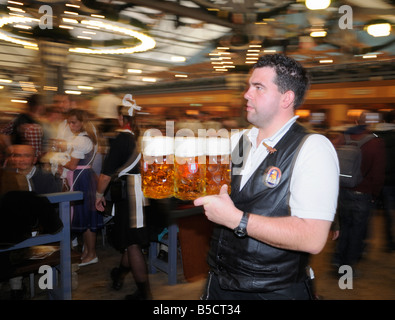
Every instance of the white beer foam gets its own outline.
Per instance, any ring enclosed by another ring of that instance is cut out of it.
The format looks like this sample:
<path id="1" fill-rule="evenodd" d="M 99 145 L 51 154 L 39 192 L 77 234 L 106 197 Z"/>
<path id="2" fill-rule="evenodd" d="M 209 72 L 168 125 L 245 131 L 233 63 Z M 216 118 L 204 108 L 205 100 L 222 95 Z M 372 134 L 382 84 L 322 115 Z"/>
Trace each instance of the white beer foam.
<path id="1" fill-rule="evenodd" d="M 230 146 L 230 139 L 226 138 L 218 137 L 208 137 L 206 141 L 206 154 L 210 156 L 221 155 L 229 155 L 231 147 Z"/>
<path id="2" fill-rule="evenodd" d="M 204 138 L 188 137 L 176 137 L 175 140 L 175 156 L 178 157 L 192 157 L 205 155 L 206 151 L 206 139 Z"/>
<path id="3" fill-rule="evenodd" d="M 143 152 L 144 155 L 148 156 L 152 156 L 156 157 L 157 156 L 170 155 L 174 154 L 174 138 L 166 136 L 155 136 L 151 137 L 147 136 L 144 136 L 142 140 Z"/>

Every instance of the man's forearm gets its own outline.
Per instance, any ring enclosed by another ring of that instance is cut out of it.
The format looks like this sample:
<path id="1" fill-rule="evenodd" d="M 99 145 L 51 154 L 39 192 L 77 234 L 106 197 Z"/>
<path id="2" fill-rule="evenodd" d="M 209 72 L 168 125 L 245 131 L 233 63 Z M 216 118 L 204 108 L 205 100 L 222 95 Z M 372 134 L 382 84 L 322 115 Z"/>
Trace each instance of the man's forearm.
<path id="1" fill-rule="evenodd" d="M 247 230 L 249 236 L 270 245 L 284 249 L 308 252 L 308 253 L 315 254 L 319 253 L 325 245 L 328 236 L 331 223 L 330 221 L 315 219 L 304 219 L 292 216 L 284 217 L 267 217 L 258 215 L 250 214 Z"/>
<path id="2" fill-rule="evenodd" d="M 111 180 L 111 177 L 103 174 L 100 174 L 96 191 L 98 192 L 96 193 L 104 194 L 104 193 L 108 186 Z"/>

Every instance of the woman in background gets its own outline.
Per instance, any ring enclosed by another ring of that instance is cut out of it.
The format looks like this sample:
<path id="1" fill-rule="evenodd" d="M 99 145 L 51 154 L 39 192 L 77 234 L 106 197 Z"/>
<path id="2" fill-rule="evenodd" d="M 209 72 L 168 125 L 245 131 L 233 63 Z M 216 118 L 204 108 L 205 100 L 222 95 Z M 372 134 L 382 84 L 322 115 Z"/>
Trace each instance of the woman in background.
<path id="1" fill-rule="evenodd" d="M 88 119 L 85 111 L 78 109 L 72 109 L 69 113 L 67 118 L 68 124 L 73 135 L 67 143 L 67 149 L 70 159 L 63 167 L 69 170 L 67 173 L 68 181 L 71 191 L 83 191 L 83 201 L 77 202 L 73 205 L 73 211 L 71 229 L 73 233 L 82 233 L 83 239 L 83 248 L 80 266 L 84 266 L 98 262 L 98 258 L 96 254 L 96 237 L 97 231 L 103 227 L 103 216 L 96 211 L 95 204 L 95 195 L 97 183 L 97 177 L 92 168 L 92 164 L 94 159 L 97 147 L 97 138 L 95 129 Z"/>
<path id="2" fill-rule="evenodd" d="M 114 289 L 119 290 L 123 284 L 124 277 L 131 271 L 138 289 L 132 294 L 128 295 L 124 299 L 137 300 L 148 300 L 152 298 L 148 279 L 148 269 L 142 247 L 148 245 L 149 241 L 144 219 L 143 204 L 143 197 L 141 189 L 140 162 L 141 155 L 137 144 L 139 133 L 132 107 L 119 106 L 118 109 L 120 129 L 117 130 L 117 136 L 110 143 L 110 148 L 105 160 L 99 179 L 96 196 L 96 209 L 103 212 L 107 204 L 104 195 L 109 186 L 112 201 L 115 205 L 114 230 L 113 244 L 122 254 L 119 267 L 113 269 L 111 273 Z"/>

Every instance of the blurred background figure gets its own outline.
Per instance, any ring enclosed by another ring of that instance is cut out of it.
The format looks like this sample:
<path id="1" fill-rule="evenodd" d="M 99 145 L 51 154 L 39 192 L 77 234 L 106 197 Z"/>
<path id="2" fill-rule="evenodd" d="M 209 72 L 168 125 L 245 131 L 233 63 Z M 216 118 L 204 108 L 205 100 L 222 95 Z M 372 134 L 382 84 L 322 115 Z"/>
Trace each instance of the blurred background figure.
<path id="1" fill-rule="evenodd" d="M 390 252 L 395 251 L 395 241 L 394 237 L 395 227 L 395 111 L 394 110 L 383 113 L 383 121 L 375 126 L 374 132 L 384 141 L 385 147 L 386 158 L 385 175 L 385 179 L 381 194 L 381 198 L 385 220 L 386 245 L 386 249 Z"/>
<path id="2" fill-rule="evenodd" d="M 67 180 L 71 191 L 83 191 L 83 201 L 76 203 L 72 206 L 73 211 L 71 228 L 73 233 L 82 234 L 83 240 L 83 249 L 80 266 L 84 266 L 90 264 L 99 262 L 96 253 L 96 234 L 103 226 L 103 216 L 97 213 L 95 206 L 95 196 L 97 181 L 97 177 L 92 167 L 93 162 L 97 151 L 97 135 L 95 129 L 83 110 L 73 109 L 68 114 L 67 120 L 70 129 L 73 134 L 72 138 L 64 143 L 61 149 L 68 154 L 70 160 L 59 163 L 59 170 L 67 169 Z"/>
<path id="3" fill-rule="evenodd" d="M 62 116 L 62 121 L 59 123 L 56 135 L 56 139 L 61 139 L 66 140 L 73 135 L 67 122 L 67 118 L 69 111 L 76 108 L 76 105 L 67 94 L 56 94 L 53 100 L 53 107 L 59 110 Z"/>
<path id="4" fill-rule="evenodd" d="M 58 107 L 54 106 L 50 106 L 46 108 L 45 113 L 42 119 L 43 133 L 43 156 L 45 156 L 47 152 L 50 152 L 54 142 L 54 139 L 56 139 L 58 129 L 60 124 L 64 119 L 61 111 Z"/>
<path id="5" fill-rule="evenodd" d="M 116 136 L 110 143 L 110 149 L 104 161 L 102 172 L 99 179 L 96 196 L 96 209 L 103 212 L 106 206 L 112 206 L 106 200 L 104 195 L 109 188 L 115 207 L 113 238 L 112 243 L 122 254 L 119 266 L 111 271 L 112 285 L 115 290 L 119 290 L 123 286 L 123 282 L 126 275 L 131 271 L 137 287 L 135 292 L 124 298 L 130 300 L 146 300 L 152 298 L 148 277 L 148 270 L 142 248 L 149 243 L 145 220 L 143 203 L 144 199 L 141 188 L 140 163 L 141 154 L 138 145 L 139 130 L 135 116 L 129 116 L 129 108 L 122 106 L 118 106 L 118 113 L 119 128 Z"/>
<path id="6" fill-rule="evenodd" d="M 194 113 L 188 113 L 182 114 L 180 118 L 175 122 L 174 132 L 177 137 L 177 134 L 183 136 L 191 136 L 198 137 L 199 131 L 201 129 L 205 129 L 205 126 L 203 124 L 199 115 L 199 111 Z"/>
<path id="7" fill-rule="evenodd" d="M 217 131 L 224 127 L 219 117 L 214 117 L 209 114 L 210 113 L 205 112 L 201 112 L 201 117 L 203 126 L 207 131 L 211 129 Z"/>
<path id="8" fill-rule="evenodd" d="M 99 95 L 95 100 L 94 98 L 94 103 L 96 106 L 96 116 L 100 122 L 99 131 L 103 133 L 112 132 L 117 128 L 118 124 L 117 120 L 118 118 L 118 114 L 117 107 L 123 102 L 120 98 L 115 95 L 112 89 L 107 87 L 102 90 Z"/>
<path id="9" fill-rule="evenodd" d="M 31 145 L 13 145 L 9 147 L 9 152 L 10 156 L 8 165 L 15 169 L 19 173 L 25 176 L 29 187 L 29 191 L 34 191 L 39 194 L 53 193 L 61 191 L 61 182 L 59 178 L 46 171 L 42 169 L 40 165 L 36 165 L 37 159 L 34 149 Z"/>
<path id="10" fill-rule="evenodd" d="M 376 136 L 362 145 L 361 149 L 362 157 L 361 165 L 362 181 L 356 186 L 352 188 L 341 187 L 339 191 L 338 213 L 339 217 L 340 232 L 333 259 L 336 270 L 342 265 L 348 265 L 355 268 L 361 260 L 366 249 L 366 240 L 368 236 L 371 215 L 379 198 L 384 183 L 385 175 L 385 162 L 386 162 L 384 141 Z M 344 133 L 350 135 L 351 139 L 357 141 L 361 140 L 371 133 L 368 129 L 368 124 L 366 120 L 367 113 L 363 112 L 357 120 L 356 125 L 347 129 Z M 344 142 L 344 136 L 342 136 Z"/>
<path id="11" fill-rule="evenodd" d="M 5 146 L 9 146 L 12 144 L 28 144 L 34 147 L 36 157 L 40 158 L 42 151 L 44 133 L 40 118 L 43 114 L 45 109 L 41 95 L 35 94 L 28 97 L 27 104 L 28 108 L 26 112 L 21 113 L 12 121 L 1 130 L 1 137 Z"/>
<path id="12" fill-rule="evenodd" d="M 26 179 L 29 191 L 33 191 L 36 194 L 42 194 L 60 192 L 61 190 L 61 181 L 50 173 L 45 171 L 38 165 L 36 165 L 37 159 L 34 148 L 30 145 L 13 145 L 9 147 L 9 160 L 7 164 L 12 168 L 15 169 L 18 174 L 23 175 Z M 23 277 L 21 276 L 10 279 L 10 289 L 11 287 L 10 298 L 16 300 L 23 299 L 25 293 L 22 285 Z M 56 229 L 56 224 L 59 222 L 55 220 L 54 228 Z M 24 222 L 20 220 L 20 224 L 22 228 Z M 21 199 L 23 202 L 28 199 Z M 21 189 L 15 189 L 16 192 Z M 38 210 L 41 208 L 34 208 Z"/>

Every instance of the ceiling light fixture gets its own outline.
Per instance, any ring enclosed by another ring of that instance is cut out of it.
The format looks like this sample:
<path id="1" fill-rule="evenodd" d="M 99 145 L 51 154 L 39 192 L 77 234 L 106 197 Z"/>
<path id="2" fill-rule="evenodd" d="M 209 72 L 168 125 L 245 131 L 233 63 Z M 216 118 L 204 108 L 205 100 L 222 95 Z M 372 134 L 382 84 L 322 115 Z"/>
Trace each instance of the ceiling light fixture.
<path id="1" fill-rule="evenodd" d="M 74 27 L 66 25 L 59 25 L 59 28 L 73 30 L 74 28 Z"/>
<path id="2" fill-rule="evenodd" d="M 76 12 L 68 11 L 64 11 L 64 14 L 69 15 L 78 15 L 78 13 Z"/>
<path id="3" fill-rule="evenodd" d="M 90 26 L 109 31 L 116 33 L 120 33 L 126 35 L 136 38 L 142 43 L 134 47 L 121 48 L 115 49 L 101 49 L 79 48 L 71 48 L 69 51 L 71 52 L 93 54 L 129 54 L 137 52 L 143 52 L 152 49 L 157 45 L 154 39 L 144 34 L 139 32 L 132 29 L 126 28 L 111 24 L 105 23 L 101 21 L 89 20 L 82 20 L 81 24 L 86 26 Z"/>
<path id="4" fill-rule="evenodd" d="M 65 4 L 65 6 L 70 7 L 76 8 L 80 8 L 80 6 L 79 5 L 71 4 L 67 4 L 69 3 Z"/>
<path id="5" fill-rule="evenodd" d="M 25 25 L 17 24 L 13 26 L 15 27 L 15 28 L 27 30 L 31 29 L 31 26 Z"/>
<path id="6" fill-rule="evenodd" d="M 11 11 L 16 12 L 25 13 L 25 11 L 19 8 L 13 7 L 11 7 L 7 6 L 7 10 L 8 9 Z"/>
<path id="7" fill-rule="evenodd" d="M 68 23 L 78 24 L 79 23 L 78 20 L 74 19 L 66 18 L 62 18 L 63 22 Z"/>
<path id="8" fill-rule="evenodd" d="M 116 25 L 93 20 L 82 20 L 80 23 L 87 27 L 92 27 L 98 29 L 103 29 L 111 32 L 118 33 L 138 39 L 141 43 L 133 47 L 106 49 L 74 48 L 69 49 L 70 52 L 93 54 L 131 54 L 137 52 L 143 52 L 152 49 L 156 46 L 155 40 L 151 37 L 135 30 Z M 8 16 L 0 18 L 0 28 L 8 24 L 29 23 L 33 22 L 38 23 L 40 20 L 31 18 L 18 16 Z M 21 45 L 27 48 L 38 50 L 38 44 L 34 42 L 23 40 L 9 36 L 1 32 L 0 33 L 0 39 L 9 42 Z M 64 23 L 80 24 L 77 20 L 73 19 L 63 18 Z"/>
<path id="9" fill-rule="evenodd" d="M 143 78 L 142 81 L 147 82 L 155 82 L 158 81 L 154 78 Z"/>
<path id="10" fill-rule="evenodd" d="M 173 62 L 185 62 L 186 60 L 186 58 L 182 56 L 172 56 L 171 59 Z"/>
<path id="11" fill-rule="evenodd" d="M 27 17 L 7 16 L 9 17 L 4 17 L 0 19 L 0 27 L 1 29 L 4 25 L 17 23 L 27 23 L 35 21 L 37 21 L 36 19 L 26 18 Z M 1 32 L 0 33 L 0 39 L 9 42 L 21 45 L 23 46 L 37 48 L 38 46 L 36 43 L 15 38 L 9 36 Z"/>
<path id="12" fill-rule="evenodd" d="M 306 0 L 305 3 L 306 7 L 310 10 L 323 10 L 329 7 L 329 6 L 331 2 L 330 0 Z"/>
<path id="13" fill-rule="evenodd" d="M 142 70 L 138 69 L 128 69 L 128 73 L 142 74 L 140 73 L 142 73 Z"/>
<path id="14" fill-rule="evenodd" d="M 310 37 L 325 37 L 327 34 L 327 32 L 323 30 L 319 30 L 321 31 L 313 31 L 310 33 Z"/>
<path id="15" fill-rule="evenodd" d="M 66 90 L 65 93 L 67 94 L 76 95 L 80 95 L 81 93 L 81 91 L 71 90 Z"/>
<path id="16" fill-rule="evenodd" d="M 387 22 L 379 22 L 375 23 L 373 22 L 366 26 L 366 29 L 367 33 L 375 37 L 380 37 L 389 36 L 391 32 L 391 24 Z"/>
<path id="17" fill-rule="evenodd" d="M 92 90 L 95 88 L 91 86 L 78 85 L 77 88 L 83 90 Z"/>
<path id="18" fill-rule="evenodd" d="M 45 91 L 57 91 L 58 89 L 58 87 L 54 86 L 44 86 L 43 89 Z"/>

